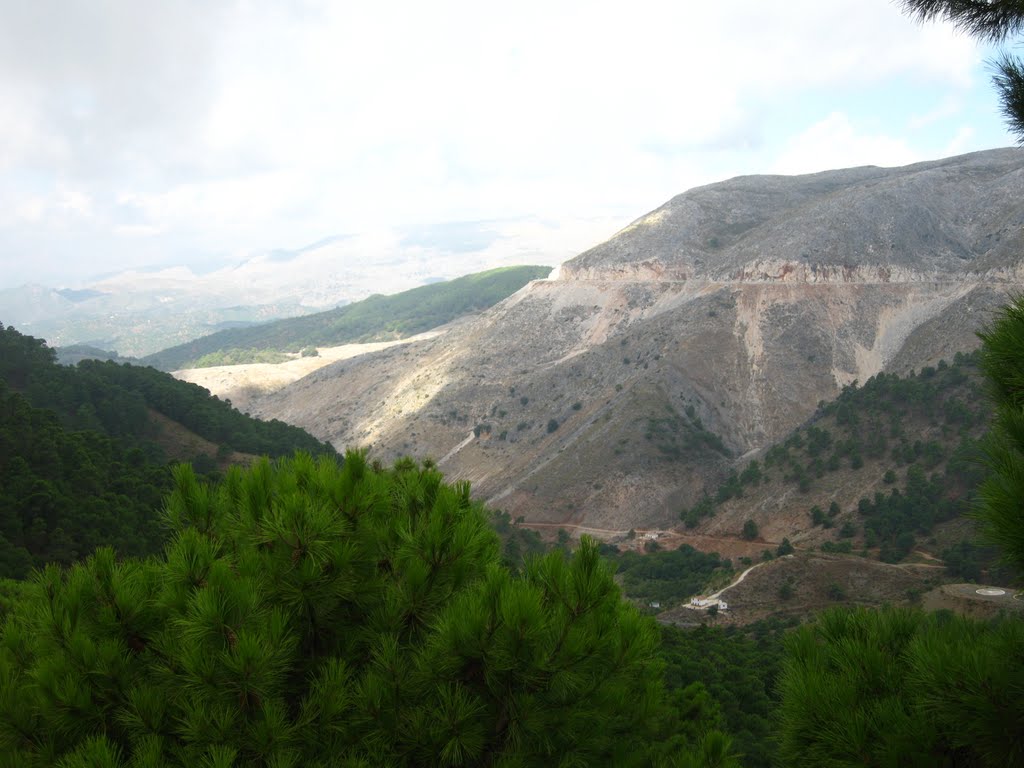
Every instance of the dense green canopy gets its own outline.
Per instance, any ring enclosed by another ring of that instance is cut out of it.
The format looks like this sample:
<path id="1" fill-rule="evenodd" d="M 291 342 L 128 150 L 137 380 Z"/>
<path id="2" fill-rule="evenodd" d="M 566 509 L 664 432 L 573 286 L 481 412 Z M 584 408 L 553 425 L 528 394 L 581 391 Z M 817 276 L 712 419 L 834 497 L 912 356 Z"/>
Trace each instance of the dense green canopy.
<path id="1" fill-rule="evenodd" d="M 991 766 L 1024 765 L 1024 624 L 1018 612 L 992 623 L 917 611 L 889 609 L 878 612 L 837 610 L 828 612 L 790 638 L 780 684 L 781 758 L 786 766 Z M 1009 566 L 1024 573 L 1024 364 L 1024 297 L 1004 308 L 981 336 L 980 364 L 989 384 L 995 412 L 989 446 L 989 476 L 982 485 L 976 512 L 990 543 L 997 544 Z"/>
<path id="2" fill-rule="evenodd" d="M 391 471 L 374 471 L 360 454 L 349 454 L 343 463 L 300 455 L 273 465 L 266 460 L 245 471 L 233 467 L 219 486 L 201 484 L 187 465 L 178 466 L 165 514 L 173 532 L 162 557 L 120 561 L 107 549 L 68 570 L 48 567 L 11 612 L 0 636 L 0 765 L 21 766 L 328 766 L 569 766 L 732 765 L 727 738 L 704 727 L 698 706 L 670 705 L 663 691 L 655 625 L 624 602 L 594 543 L 585 540 L 571 557 L 559 552 L 532 561 L 516 576 L 500 565 L 497 539 L 466 485 L 446 486 L 439 473 L 406 460 Z M 683 693 L 698 700 L 707 694 L 698 686 Z"/>
<path id="3" fill-rule="evenodd" d="M 54 352 L 44 342 L 0 325 L 0 577 L 24 577 L 32 569 L 54 562 L 68 565 L 102 546 L 113 546 L 120 555 L 147 555 L 161 550 L 163 535 L 156 512 L 171 483 L 167 449 L 191 459 L 197 470 L 216 472 L 219 464 L 206 450 L 225 460 L 235 451 L 273 456 L 290 455 L 298 450 L 335 455 L 333 449 L 300 429 L 279 421 L 262 422 L 241 413 L 203 389 L 151 368 L 87 360 L 74 367 L 57 365 Z M 162 435 L 158 414 L 176 423 L 180 434 Z"/>
<path id="4" fill-rule="evenodd" d="M 890 766 L 932 768 L 963 766 L 988 766 L 998 768 L 1024 763 L 1024 622 L 1013 618 L 991 625 L 945 614 L 931 615 L 916 610 L 888 609 L 880 611 L 835 609 L 789 638 L 781 683 L 783 701 L 781 709 L 782 737 L 779 756 L 784 766 L 819 768 L 826 766 Z"/>

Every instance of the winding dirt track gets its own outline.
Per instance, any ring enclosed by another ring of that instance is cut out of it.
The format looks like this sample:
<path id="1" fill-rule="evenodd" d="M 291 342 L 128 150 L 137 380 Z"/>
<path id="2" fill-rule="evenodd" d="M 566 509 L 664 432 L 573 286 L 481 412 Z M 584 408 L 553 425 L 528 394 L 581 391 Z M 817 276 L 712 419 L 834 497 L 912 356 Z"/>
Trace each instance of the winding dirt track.
<path id="1" fill-rule="evenodd" d="M 717 599 L 726 591 L 742 582 L 750 572 L 757 568 L 767 564 L 767 561 L 750 566 L 746 569 L 732 582 L 723 588 L 708 596 L 708 599 Z"/>

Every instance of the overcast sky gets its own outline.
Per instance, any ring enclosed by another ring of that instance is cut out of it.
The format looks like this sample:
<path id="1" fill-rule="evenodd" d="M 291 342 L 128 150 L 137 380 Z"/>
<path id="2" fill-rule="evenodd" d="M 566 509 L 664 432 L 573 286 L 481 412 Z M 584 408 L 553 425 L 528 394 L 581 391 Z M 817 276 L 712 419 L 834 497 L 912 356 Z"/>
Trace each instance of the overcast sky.
<path id="1" fill-rule="evenodd" d="M 156 264 L 216 264 L 268 249 L 298 247 L 330 235 L 380 230 L 435 231 L 438 223 L 538 217 L 553 223 L 590 218 L 630 221 L 689 187 L 741 174 L 798 173 L 864 164 L 895 165 L 1010 144 L 984 62 L 991 53 L 944 27 L 911 23 L 890 0 L 738 0 L 732 3 L 650 2 L 471 2 L 135 0 L 0 0 L 0 288 L 30 280 L 70 285 L 91 274 Z"/>

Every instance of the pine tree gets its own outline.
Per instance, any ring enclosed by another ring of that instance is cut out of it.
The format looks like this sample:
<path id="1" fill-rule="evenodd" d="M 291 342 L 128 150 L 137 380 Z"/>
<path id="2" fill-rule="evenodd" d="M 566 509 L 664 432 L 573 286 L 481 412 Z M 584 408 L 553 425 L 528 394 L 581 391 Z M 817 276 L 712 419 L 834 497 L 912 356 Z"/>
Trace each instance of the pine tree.
<path id="1" fill-rule="evenodd" d="M 983 526 L 982 534 L 986 542 L 998 547 L 1004 562 L 1024 574 L 1024 295 L 1003 308 L 992 324 L 979 335 L 983 342 L 979 358 L 979 365 L 986 378 L 990 397 L 995 407 L 993 422 L 986 447 L 990 472 L 979 490 L 980 504 L 976 513 Z"/>
<path id="2" fill-rule="evenodd" d="M 890 608 L 879 612 L 839 609 L 828 612 L 790 637 L 780 687 L 780 757 L 787 766 L 992 766 L 1024 765 L 1024 623 L 1016 616 L 988 624 L 963 618 Z M 981 335 L 980 367 L 986 377 L 995 409 L 988 451 L 990 473 L 981 488 L 976 512 L 988 541 L 998 546 L 1007 564 L 1024 573 L 1024 300 L 1022 296 L 1005 308 Z"/>
<path id="3" fill-rule="evenodd" d="M 623 601 L 594 541 L 584 539 L 573 555 L 557 552 L 529 562 L 517 577 L 500 565 L 498 541 L 466 484 L 447 486 L 438 472 L 406 461 L 390 471 L 374 471 L 360 454 L 351 453 L 340 469 L 332 458 L 315 461 L 306 456 L 231 470 L 218 486 L 202 485 L 188 466 L 178 466 L 165 513 L 171 536 L 161 557 L 120 560 L 107 548 L 68 570 L 49 566 L 15 599 L 0 636 L 0 766 L 489 766 L 734 766 L 729 740 L 717 731 L 684 722 L 685 713 L 671 706 L 662 689 L 655 624 Z"/>
<path id="4" fill-rule="evenodd" d="M 797 768 L 827 766 L 889 766 L 939 768 L 1024 765 L 1024 634 L 1024 623 L 1010 618 L 994 625 L 949 615 L 894 608 L 873 611 L 861 608 L 829 610 L 787 639 L 787 655 L 780 680 L 780 764 Z"/>
<path id="5" fill-rule="evenodd" d="M 903 8 L 913 16 L 926 21 L 940 18 L 951 22 L 958 28 L 987 42 L 1002 43 L 1024 32 L 1024 4 L 1019 0 L 902 0 Z M 992 63 L 995 73 L 993 80 L 1001 100 L 1003 113 L 1011 130 L 1024 144 L 1024 61 L 1005 52 Z"/>

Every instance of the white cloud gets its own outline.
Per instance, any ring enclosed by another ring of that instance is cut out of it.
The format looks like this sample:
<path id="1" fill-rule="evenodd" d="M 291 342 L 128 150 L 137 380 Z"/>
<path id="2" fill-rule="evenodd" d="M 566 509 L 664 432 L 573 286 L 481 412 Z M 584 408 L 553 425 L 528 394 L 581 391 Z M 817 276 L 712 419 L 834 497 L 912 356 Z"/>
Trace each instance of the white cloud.
<path id="1" fill-rule="evenodd" d="M 790 174 L 811 173 L 830 169 L 868 165 L 887 167 L 905 165 L 924 159 L 903 139 L 878 133 L 868 133 L 858 130 L 844 113 L 835 112 L 790 140 L 776 159 L 773 169 L 775 173 Z"/>
<path id="2" fill-rule="evenodd" d="M 963 99 L 951 94 L 929 110 L 921 114 L 915 115 L 908 121 L 907 128 L 914 131 L 922 129 L 958 115 L 964 108 Z"/>
<path id="3" fill-rule="evenodd" d="M 14 207 L 13 212 L 15 220 L 23 223 L 32 224 L 42 221 L 46 211 L 46 201 L 41 197 L 31 197 L 20 202 Z"/>
<path id="4" fill-rule="evenodd" d="M 150 225 L 141 224 L 133 225 L 124 224 L 113 227 L 113 233 L 120 237 L 151 237 L 159 234 L 163 231 L 158 227 Z"/>
<path id="5" fill-rule="evenodd" d="M 327 234 L 446 221 L 536 215 L 567 219 L 636 216 L 690 186 L 737 173 L 823 168 L 854 163 L 893 164 L 928 152 L 912 134 L 927 127 L 946 131 L 935 147 L 976 148 L 996 119 L 970 114 L 961 95 L 981 87 L 978 48 L 940 25 L 915 25 L 887 0 L 794 0 L 782 5 L 752 1 L 696 5 L 667 0 L 524 2 L 505 7 L 458 0 L 359 3 L 184 0 L 158 5 L 112 0 L 100 9 L 84 0 L 0 0 L 0 201 L 22 202 L 43 196 L 45 215 L 21 215 L 18 225 L 64 229 L 77 247 L 52 248 L 52 259 L 83 251 L 91 257 L 174 260 L 182 253 L 226 253 L 309 242 Z M 880 103 L 876 120 L 865 120 L 842 107 L 843 99 L 896 83 L 907 89 L 934 91 L 938 108 L 898 126 Z M 17 250 L 24 231 L 3 230 L 11 216 L 0 218 L 0 267 L 24 260 Z M 146 233 L 147 250 L 113 249 L 105 239 Z M 804 122 L 789 125 L 786 103 L 807 106 Z"/>
<path id="6" fill-rule="evenodd" d="M 942 152 L 942 156 L 953 156 L 964 153 L 968 151 L 975 135 L 975 131 L 973 127 L 969 125 L 965 125 L 960 127 L 954 137 L 947 143 Z"/>

